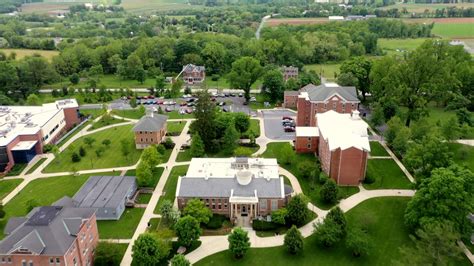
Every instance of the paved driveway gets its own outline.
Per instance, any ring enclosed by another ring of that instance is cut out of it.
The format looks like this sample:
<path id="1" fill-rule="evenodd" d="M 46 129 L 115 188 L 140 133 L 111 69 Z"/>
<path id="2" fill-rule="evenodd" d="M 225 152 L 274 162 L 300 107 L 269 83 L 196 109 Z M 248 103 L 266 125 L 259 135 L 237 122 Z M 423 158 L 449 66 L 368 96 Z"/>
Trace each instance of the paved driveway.
<path id="1" fill-rule="evenodd" d="M 294 140 L 295 136 L 295 132 L 285 132 L 282 125 L 281 120 L 283 116 L 288 116 L 292 117 L 296 119 L 295 113 L 285 110 L 262 110 L 264 120 L 265 134 L 267 138 L 274 140 Z"/>

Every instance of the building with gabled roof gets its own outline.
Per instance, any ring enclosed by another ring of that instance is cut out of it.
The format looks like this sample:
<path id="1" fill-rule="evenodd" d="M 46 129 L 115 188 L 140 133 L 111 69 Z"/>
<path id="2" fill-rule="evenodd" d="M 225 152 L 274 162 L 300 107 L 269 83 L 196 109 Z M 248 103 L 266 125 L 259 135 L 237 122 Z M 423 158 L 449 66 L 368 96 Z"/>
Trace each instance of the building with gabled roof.
<path id="1" fill-rule="evenodd" d="M 184 66 L 181 72 L 183 80 L 185 83 L 191 85 L 197 83 L 202 83 L 205 79 L 206 74 L 205 73 L 205 67 L 203 66 L 199 66 L 192 64 L 188 64 Z"/>
<path id="2" fill-rule="evenodd" d="M 6 237 L 0 242 L 0 263 L 10 265 L 26 265 L 30 266 L 51 265 L 90 265 L 93 263 L 94 251 L 97 245 L 99 237 L 95 215 L 95 209 L 53 206 L 44 206 L 35 208 L 25 217 L 14 217 L 10 218 L 5 228 L 5 233 Z"/>
<path id="3" fill-rule="evenodd" d="M 54 203 L 53 206 L 60 206 L 82 208 L 91 208 L 96 209 L 96 216 L 97 220 L 119 220 L 128 204 L 133 205 L 133 197 L 137 189 L 136 177 L 130 176 L 91 176 L 75 195 L 71 198 L 66 196 Z"/>
<path id="4" fill-rule="evenodd" d="M 260 216 L 267 216 L 273 211 L 285 206 L 293 191 L 291 187 L 284 184 L 283 177 L 279 176 L 277 160 L 274 159 L 236 157 L 237 158 L 193 158 L 188 169 L 186 176 L 179 177 L 177 188 L 177 201 L 179 209 L 183 209 L 186 205 L 187 201 L 196 198 L 204 202 L 207 207 L 214 213 L 224 215 L 234 220 L 244 217 L 248 219 L 254 219 Z"/>
<path id="5" fill-rule="evenodd" d="M 135 143 L 137 149 L 143 149 L 151 145 L 156 145 L 161 143 L 163 139 L 166 135 L 167 123 L 168 116 L 165 115 L 155 114 L 152 111 L 150 114 L 142 117 L 135 125 L 133 129 L 135 136 Z"/>

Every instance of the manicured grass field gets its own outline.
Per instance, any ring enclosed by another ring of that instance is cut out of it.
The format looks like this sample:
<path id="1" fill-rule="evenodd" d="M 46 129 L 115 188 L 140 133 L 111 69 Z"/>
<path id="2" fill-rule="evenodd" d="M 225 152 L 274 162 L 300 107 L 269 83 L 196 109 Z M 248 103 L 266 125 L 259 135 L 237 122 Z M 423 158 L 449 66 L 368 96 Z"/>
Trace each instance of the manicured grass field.
<path id="1" fill-rule="evenodd" d="M 30 174 L 34 172 L 39 166 L 41 166 L 42 163 L 48 159 L 46 158 L 41 158 L 40 160 L 36 162 L 34 166 L 29 169 L 26 173 L 26 174 Z"/>
<path id="2" fill-rule="evenodd" d="M 12 217 L 24 216 L 28 213 L 27 206 L 28 201 L 33 200 L 40 206 L 48 206 L 64 196 L 72 197 L 91 175 L 114 175 L 114 173 L 109 172 L 107 173 L 99 173 L 87 175 L 71 176 L 66 176 L 43 178 L 37 179 L 32 181 L 24 188 L 10 201 L 4 206 L 4 208 L 6 215 L 4 219 L 0 221 L 0 238 L 4 238 L 3 230 L 9 218 Z"/>
<path id="3" fill-rule="evenodd" d="M 404 174 L 394 160 L 390 159 L 369 159 L 367 165 L 367 175 L 375 178 L 375 182 L 371 184 L 364 184 L 365 189 L 409 189 L 413 188 L 413 185 Z"/>
<path id="4" fill-rule="evenodd" d="M 167 123 L 167 132 L 171 134 L 175 134 L 179 135 L 183 129 L 186 123 L 187 122 L 177 121 L 171 121 Z"/>
<path id="5" fill-rule="evenodd" d="M 146 193 L 147 194 L 143 193 L 140 193 L 137 198 L 136 201 L 137 203 L 142 204 L 148 204 L 151 198 L 152 194 Z"/>
<path id="6" fill-rule="evenodd" d="M 308 161 L 312 163 L 316 163 L 316 157 L 312 154 L 296 154 L 295 152 L 296 159 L 291 163 L 287 165 L 283 164 L 279 165 L 292 173 L 296 176 L 299 182 L 304 194 L 310 199 L 310 201 L 319 207 L 324 209 L 328 209 L 334 206 L 323 202 L 320 196 L 320 190 L 322 185 L 317 182 L 317 180 L 311 180 L 308 178 L 301 177 L 301 176 L 297 167 L 299 162 Z M 267 146 L 267 150 L 263 153 L 262 157 L 269 158 L 281 158 L 280 152 L 283 147 L 291 144 L 287 143 L 269 143 Z M 359 187 L 354 187 L 340 186 L 339 189 L 339 198 L 346 198 L 354 194 L 359 192 Z"/>
<path id="7" fill-rule="evenodd" d="M 99 84 L 106 86 L 108 88 L 145 88 L 154 87 L 156 80 L 151 78 L 146 79 L 143 84 L 136 80 L 122 80 L 119 76 L 111 74 L 106 74 L 108 75 L 103 75 L 99 77 Z M 63 80 L 63 81 L 46 86 L 46 87 L 59 89 L 66 85 L 70 87 L 81 88 L 87 87 L 86 80 L 82 80 L 76 85 L 71 84 L 68 80 Z"/>
<path id="8" fill-rule="evenodd" d="M 186 173 L 189 167 L 188 165 L 183 165 L 185 166 L 176 166 L 171 169 L 171 172 L 164 187 L 163 193 L 165 193 L 159 199 L 159 201 L 154 211 L 155 213 L 159 213 L 159 209 L 161 205 L 164 200 L 169 200 L 174 203 L 175 196 L 176 194 L 177 184 L 179 176 L 183 176 L 187 174 Z"/>
<path id="9" fill-rule="evenodd" d="M 454 143 L 449 143 L 448 145 L 449 149 L 453 154 L 453 158 L 454 162 L 460 165 L 464 165 L 468 167 L 471 171 L 474 171 L 474 147 L 462 144 Z"/>
<path id="10" fill-rule="evenodd" d="M 21 179 L 11 179 L 7 180 L 1 180 L 0 183 L 0 200 L 1 200 L 16 188 L 23 180 Z"/>
<path id="11" fill-rule="evenodd" d="M 145 210 L 144 208 L 126 208 L 124 212 L 118 221 L 111 220 L 107 220 L 97 221 L 98 228 L 99 232 L 99 238 L 102 239 L 110 239 L 108 238 L 117 239 L 128 239 L 132 237 L 135 230 Z"/>
<path id="12" fill-rule="evenodd" d="M 87 130 L 90 131 L 95 130 L 103 127 L 115 124 L 126 122 L 124 119 L 120 119 L 110 116 L 104 116 L 98 121 L 92 124 L 92 126 Z"/>
<path id="13" fill-rule="evenodd" d="M 249 106 L 252 110 L 265 109 L 270 109 L 275 107 L 275 104 L 270 103 L 268 98 L 266 95 L 262 94 L 256 94 L 251 96 L 253 96 L 256 98 L 256 102 L 250 102 Z M 264 102 L 268 102 L 269 104 L 269 106 L 265 106 Z"/>
<path id="14" fill-rule="evenodd" d="M 227 89 L 231 89 L 231 87 L 227 80 L 224 78 L 222 77 L 218 79 L 220 80 L 214 81 L 210 78 L 212 77 L 206 77 L 205 81 L 204 82 L 205 86 L 210 89 L 219 89 L 219 90 L 223 89 L 223 90 Z M 253 85 L 252 83 L 251 89 L 257 89 L 261 87 L 263 81 L 261 80 L 257 80 Z"/>
<path id="15" fill-rule="evenodd" d="M 59 52 L 57 51 L 47 50 L 43 50 L 23 49 L 12 49 L 2 48 L 0 51 L 4 53 L 8 56 L 13 53 L 17 54 L 16 55 L 16 59 L 18 60 L 23 58 L 27 56 L 31 56 L 36 54 L 40 55 L 45 58 L 49 61 L 51 61 L 53 57 L 59 54 Z"/>
<path id="16" fill-rule="evenodd" d="M 121 6 L 129 12 L 136 13 L 140 13 L 140 14 L 153 12 L 158 11 L 176 10 L 187 9 L 191 9 L 202 8 L 202 6 L 195 6 L 186 4 L 186 1 L 180 0 L 123 0 Z"/>
<path id="17" fill-rule="evenodd" d="M 59 147 L 63 146 L 66 142 L 79 132 L 85 127 L 90 124 L 92 120 L 89 120 L 77 128 L 73 133 L 69 135 L 64 139 L 60 142 L 56 144 Z"/>
<path id="18" fill-rule="evenodd" d="M 432 31 L 433 34 L 446 38 L 473 38 L 474 36 L 474 27 L 472 23 L 435 23 L 435 24 Z"/>
<path id="19" fill-rule="evenodd" d="M 452 3 L 448 4 L 436 3 L 425 3 L 427 4 L 421 3 L 398 3 L 394 5 L 390 5 L 379 8 L 382 9 L 389 9 L 396 8 L 399 10 L 403 10 L 401 9 L 406 8 L 408 12 L 423 12 L 427 9 L 431 11 L 433 10 L 446 8 L 455 6 L 459 8 L 463 7 L 465 8 L 474 7 L 474 3 Z"/>
<path id="20" fill-rule="evenodd" d="M 250 119 L 250 126 L 248 130 L 243 134 L 247 135 L 251 132 L 253 132 L 255 136 L 255 138 L 259 137 L 261 133 L 260 132 L 260 121 L 257 119 Z"/>
<path id="21" fill-rule="evenodd" d="M 6 175 L 7 176 L 15 176 L 20 175 L 23 170 L 27 167 L 27 164 L 25 163 L 16 163 L 12 168 Z"/>
<path id="22" fill-rule="evenodd" d="M 406 52 L 412 51 L 422 44 L 425 41 L 429 39 L 427 38 L 405 39 L 390 39 L 380 38 L 382 39 L 378 39 L 378 44 L 381 49 L 389 54 L 389 55 L 396 54 L 400 55 Z"/>
<path id="23" fill-rule="evenodd" d="M 313 70 L 317 72 L 317 73 L 326 78 L 329 80 L 335 80 L 340 70 L 339 70 L 341 65 L 339 64 L 331 64 L 327 63 L 329 64 L 317 64 L 305 65 L 304 68 L 306 70 Z"/>
<path id="24" fill-rule="evenodd" d="M 375 141 L 371 141 L 370 144 L 371 151 L 370 154 L 372 156 L 389 156 L 389 155 L 382 145 L 379 142 Z"/>
<path id="25" fill-rule="evenodd" d="M 106 111 L 105 110 L 101 108 L 102 109 L 80 109 L 80 113 L 86 116 L 90 115 L 92 120 L 93 119 L 94 119 L 104 114 L 105 114 Z"/>
<path id="26" fill-rule="evenodd" d="M 179 162 L 184 162 L 191 161 L 192 157 L 193 158 L 191 154 L 190 149 L 186 149 L 179 152 L 176 161 Z M 246 150 L 248 154 L 252 154 L 256 152 L 259 148 L 258 144 L 257 146 L 253 147 L 239 146 L 239 148 L 244 149 Z M 223 152 L 219 152 L 215 154 L 207 154 L 206 157 L 213 158 L 217 158 L 230 157 L 226 154 L 223 154 Z"/>
<path id="27" fill-rule="evenodd" d="M 144 113 L 137 108 L 133 109 L 121 110 L 114 110 L 113 109 L 112 114 L 122 117 L 132 119 L 139 119 L 145 115 L 145 113 Z"/>
<path id="28" fill-rule="evenodd" d="M 141 154 L 141 150 L 135 149 L 134 138 L 132 131 L 132 125 L 125 125 L 97 132 L 80 138 L 68 147 L 43 170 L 47 173 L 78 170 L 93 169 L 108 168 L 131 165 L 137 162 Z M 82 145 L 86 151 L 86 155 L 80 159 L 81 161 L 73 163 L 71 157 L 74 152 L 78 153 L 79 149 Z M 101 156 L 97 157 L 95 150 L 104 145 L 101 142 L 106 139 L 112 140 L 108 148 L 105 148 Z M 128 140 L 130 153 L 127 157 L 122 154 L 121 142 L 123 140 Z M 84 141 L 87 137 L 96 139 L 91 148 Z"/>

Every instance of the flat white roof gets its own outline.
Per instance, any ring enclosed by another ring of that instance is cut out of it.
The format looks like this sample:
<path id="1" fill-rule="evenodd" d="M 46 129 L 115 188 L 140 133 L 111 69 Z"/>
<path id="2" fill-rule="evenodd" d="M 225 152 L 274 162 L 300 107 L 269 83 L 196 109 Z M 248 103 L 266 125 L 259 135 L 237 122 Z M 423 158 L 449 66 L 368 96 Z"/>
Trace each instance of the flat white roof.
<path id="1" fill-rule="evenodd" d="M 4 146 L 8 144 L 19 135 L 32 135 L 37 133 L 48 121 L 65 108 L 69 108 L 78 107 L 78 102 L 74 99 L 68 99 L 64 100 L 60 100 L 53 103 L 48 103 L 41 106 L 0 106 L 0 146 Z"/>
<path id="2" fill-rule="evenodd" d="M 245 170 L 251 172 L 255 178 L 265 178 L 270 179 L 275 178 L 279 178 L 277 159 L 257 158 L 236 158 L 192 158 L 186 177 L 197 178 L 235 178 L 238 172 Z"/>
<path id="3" fill-rule="evenodd" d="M 370 148 L 367 130 L 368 126 L 366 122 L 360 118 L 358 112 L 355 112 L 353 117 L 352 114 L 341 114 L 331 110 L 326 112 L 316 114 L 318 126 L 322 137 L 328 140 L 330 150 L 334 150 L 338 148 L 344 150 L 351 147 L 354 147 L 358 149 L 370 151 Z"/>
<path id="4" fill-rule="evenodd" d="M 315 137 L 319 136 L 319 132 L 318 127 L 295 127 L 296 137 Z"/>
<path id="5" fill-rule="evenodd" d="M 29 150 L 34 147 L 34 145 L 39 141 L 22 141 L 18 142 L 11 150 L 14 151 Z"/>

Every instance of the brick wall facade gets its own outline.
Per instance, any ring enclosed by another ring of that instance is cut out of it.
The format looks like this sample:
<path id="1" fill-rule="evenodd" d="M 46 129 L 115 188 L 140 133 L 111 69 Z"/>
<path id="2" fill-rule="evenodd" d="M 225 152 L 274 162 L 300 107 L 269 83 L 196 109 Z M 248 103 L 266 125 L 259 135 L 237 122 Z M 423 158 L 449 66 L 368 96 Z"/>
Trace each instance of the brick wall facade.
<path id="1" fill-rule="evenodd" d="M 64 113 L 66 124 L 66 130 L 68 130 L 72 128 L 76 125 L 77 125 L 81 122 L 79 116 L 78 112 L 78 108 L 66 108 L 64 109 Z"/>
<path id="2" fill-rule="evenodd" d="M 285 95 L 284 98 L 284 107 L 287 108 L 297 108 L 297 104 L 298 96 L 292 95 Z"/>
<path id="3" fill-rule="evenodd" d="M 158 131 L 153 131 L 147 132 L 149 131 L 136 131 L 135 134 L 135 138 L 136 148 L 139 149 L 143 149 L 149 146 L 154 144 L 157 145 L 161 143 L 163 139 L 166 135 L 166 122 L 162 130 Z"/>
<path id="4" fill-rule="evenodd" d="M 318 149 L 319 137 L 296 137 L 295 145 L 295 149 L 297 153 L 314 153 L 318 151 Z"/>
<path id="5" fill-rule="evenodd" d="M 333 110 L 339 113 L 350 113 L 354 110 L 358 110 L 358 103 L 352 103 L 346 102 L 339 96 L 335 95 L 326 102 L 312 102 L 307 100 L 303 97 L 298 97 L 297 102 L 297 109 L 298 111 L 296 125 L 299 126 L 317 126 L 316 115 L 318 113 L 323 113 L 329 110 Z"/>

